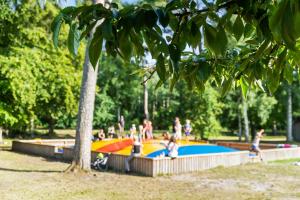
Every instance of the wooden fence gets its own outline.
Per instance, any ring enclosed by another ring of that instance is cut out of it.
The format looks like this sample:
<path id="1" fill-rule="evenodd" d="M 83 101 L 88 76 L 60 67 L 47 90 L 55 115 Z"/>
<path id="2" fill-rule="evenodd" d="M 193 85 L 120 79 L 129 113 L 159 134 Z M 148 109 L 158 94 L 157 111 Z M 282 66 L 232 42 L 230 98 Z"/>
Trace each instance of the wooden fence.
<path id="1" fill-rule="evenodd" d="M 216 142 L 216 144 L 220 146 L 224 146 L 240 150 L 249 150 L 251 146 L 251 143 L 234 142 L 231 142 L 223 141 L 221 142 Z M 276 148 L 276 144 L 268 144 L 262 143 L 259 145 L 261 149 L 272 149 Z"/>
<path id="2" fill-rule="evenodd" d="M 12 145 L 12 149 L 13 151 L 22 152 L 30 154 L 38 155 L 46 157 L 55 157 L 55 151 L 56 147 L 52 145 L 48 145 L 35 143 L 31 142 L 15 141 L 13 141 Z"/>
<path id="3" fill-rule="evenodd" d="M 253 157 L 249 156 L 249 151 L 241 151 L 237 152 L 220 153 L 208 154 L 193 155 L 185 156 L 181 156 L 175 159 L 170 159 L 169 157 L 159 158 L 153 158 L 137 157 L 133 159 L 130 165 L 132 171 L 146 176 L 155 176 L 165 174 L 175 174 L 199 171 L 212 168 L 219 166 L 226 166 L 224 167 L 239 165 L 251 162 L 253 162 Z M 13 150 L 32 154 L 50 157 L 55 157 L 55 146 L 43 143 L 39 144 L 34 143 L 31 141 L 28 143 L 24 141 L 13 141 Z M 294 158 L 300 158 L 300 147 L 296 148 L 270 149 L 262 150 L 262 156 L 265 161 L 269 161 Z M 116 171 L 124 171 L 125 167 L 125 160 L 127 156 L 115 154 L 110 154 L 108 162 L 108 166 Z M 73 157 L 73 149 L 69 147 L 63 147 L 62 159 L 71 161 Z M 92 152 L 91 157 L 92 161 L 96 159 L 98 152 Z M 70 144 L 67 141 L 66 144 Z M 58 142 L 54 144 L 60 143 Z"/>

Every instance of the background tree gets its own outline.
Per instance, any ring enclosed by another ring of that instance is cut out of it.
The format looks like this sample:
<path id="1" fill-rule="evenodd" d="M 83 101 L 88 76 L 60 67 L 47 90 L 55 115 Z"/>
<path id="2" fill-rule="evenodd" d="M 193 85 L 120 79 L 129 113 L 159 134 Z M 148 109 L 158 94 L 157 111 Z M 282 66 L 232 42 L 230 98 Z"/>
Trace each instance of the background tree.
<path id="1" fill-rule="evenodd" d="M 31 120 L 42 121 L 48 123 L 51 128 L 57 119 L 64 114 L 74 116 L 78 97 L 78 90 L 80 74 L 80 69 L 79 65 L 81 58 L 81 54 L 75 59 L 71 58 L 66 52 L 66 46 L 64 43 L 59 50 L 55 50 L 50 39 L 50 30 L 51 18 L 58 13 L 58 8 L 48 3 L 44 10 L 41 10 L 35 1 L 25 1 L 12 10 L 7 2 L 3 3 L 1 9 L 8 13 L 7 17 L 3 17 L 1 25 L 5 31 L 1 33 L 0 44 L 0 60 L 1 66 L 0 73 L 1 97 L 0 101 L 2 112 L 1 117 L 3 117 L 3 127 L 9 129 L 11 134 L 18 133 L 24 133 L 29 126 Z M 65 38 L 67 34 L 64 26 L 62 32 L 62 37 Z"/>

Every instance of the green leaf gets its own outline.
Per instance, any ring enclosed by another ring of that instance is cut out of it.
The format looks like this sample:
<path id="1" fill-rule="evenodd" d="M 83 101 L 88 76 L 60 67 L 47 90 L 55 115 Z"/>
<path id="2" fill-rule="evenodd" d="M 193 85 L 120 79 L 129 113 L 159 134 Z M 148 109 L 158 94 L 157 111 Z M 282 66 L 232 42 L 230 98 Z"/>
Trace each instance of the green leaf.
<path id="1" fill-rule="evenodd" d="M 113 38 L 112 26 L 111 21 L 107 19 L 100 25 L 102 26 L 103 38 L 107 40 L 108 41 L 112 41 L 114 37 Z"/>
<path id="2" fill-rule="evenodd" d="M 63 22 L 63 16 L 61 13 L 55 17 L 52 23 L 51 28 L 51 29 L 53 33 L 53 43 L 56 48 L 58 47 L 58 40 L 61 27 L 61 26 Z"/>
<path id="3" fill-rule="evenodd" d="M 225 96 L 226 93 L 230 91 L 233 83 L 233 78 L 230 78 L 226 80 L 222 83 L 222 87 L 221 96 Z"/>
<path id="4" fill-rule="evenodd" d="M 197 27 L 196 23 L 192 22 L 191 25 L 191 37 L 189 39 L 190 45 L 194 48 L 195 48 L 200 45 L 201 37 L 201 35 L 199 27 Z"/>
<path id="5" fill-rule="evenodd" d="M 161 9 L 156 9 L 155 11 L 157 16 L 158 16 L 159 21 L 160 23 L 164 28 L 168 26 L 170 19 L 168 13 L 165 12 Z"/>
<path id="6" fill-rule="evenodd" d="M 206 82 L 210 76 L 211 74 L 211 70 L 212 72 L 211 66 L 206 62 L 200 62 L 199 65 L 199 80 L 202 82 Z"/>
<path id="7" fill-rule="evenodd" d="M 208 24 L 207 23 L 204 27 L 204 33 L 205 43 L 208 48 L 209 49 L 216 54 L 218 54 L 219 50 L 218 50 L 216 38 L 217 34 L 217 29 L 212 26 Z"/>
<path id="8" fill-rule="evenodd" d="M 146 10 L 144 13 L 143 20 L 144 18 L 144 24 L 149 28 L 151 28 L 155 26 L 157 22 L 158 17 L 157 16 L 154 10 Z"/>
<path id="9" fill-rule="evenodd" d="M 155 87 L 155 91 L 156 90 L 163 85 L 163 81 L 161 80 L 159 80 L 156 85 Z"/>
<path id="10" fill-rule="evenodd" d="M 253 32 L 254 29 L 253 28 L 252 24 L 248 23 L 245 25 L 244 32 L 244 38 L 247 38 L 251 36 Z"/>
<path id="11" fill-rule="evenodd" d="M 166 71 L 165 67 L 164 58 L 162 54 L 162 53 L 158 56 L 156 66 L 156 71 L 160 79 L 163 81 L 166 79 Z"/>
<path id="12" fill-rule="evenodd" d="M 81 33 L 80 40 L 81 40 L 87 36 L 88 36 L 88 35 L 92 30 L 96 24 L 98 22 L 96 21 L 90 24 L 90 25 L 86 27 L 84 31 Z"/>
<path id="13" fill-rule="evenodd" d="M 292 84 L 293 80 L 293 70 L 292 66 L 288 63 L 285 65 L 284 72 L 284 78 L 289 82 L 287 83 Z"/>
<path id="14" fill-rule="evenodd" d="M 124 30 L 120 32 L 118 36 L 119 40 L 118 43 L 119 41 L 119 48 L 122 55 L 127 61 L 129 61 L 131 57 L 133 48 L 132 49 L 132 44 L 130 40 L 129 36 L 125 30 Z"/>
<path id="15" fill-rule="evenodd" d="M 77 55 L 78 51 L 79 44 L 80 40 L 80 33 L 78 29 L 78 25 L 75 23 L 73 23 L 70 27 L 69 31 L 68 40 L 68 48 L 72 55 L 73 54 L 75 56 Z"/>
<path id="16" fill-rule="evenodd" d="M 170 81 L 170 91 L 172 92 L 177 81 L 178 81 L 179 77 L 176 75 L 174 75 L 172 79 Z"/>
<path id="17" fill-rule="evenodd" d="M 89 47 L 89 55 L 90 61 L 94 68 L 95 68 L 97 64 L 101 54 L 102 48 L 103 39 L 102 30 L 100 26 L 98 26 L 94 34 Z"/>
<path id="18" fill-rule="evenodd" d="M 245 77 L 242 77 L 239 82 L 240 82 L 241 87 L 242 91 L 242 93 L 245 99 L 247 97 L 247 93 L 249 88 L 249 86 L 247 82 L 244 78 Z"/>
<path id="19" fill-rule="evenodd" d="M 170 44 L 169 47 L 169 51 L 171 62 L 175 73 L 176 75 L 179 71 L 179 63 L 181 55 L 181 52 L 178 46 L 179 45 L 174 44 Z"/>
<path id="20" fill-rule="evenodd" d="M 218 42 L 216 42 L 217 47 L 219 54 L 220 54 L 224 55 L 226 51 L 227 47 L 228 41 L 225 31 L 222 27 L 219 27 L 217 35 L 217 38 Z"/>
<path id="21" fill-rule="evenodd" d="M 135 51 L 137 55 L 143 56 L 144 54 L 144 48 L 142 44 L 142 40 L 136 33 L 134 30 L 135 29 L 132 29 L 129 34 L 130 34 L 130 38 L 135 48 Z"/>
<path id="22" fill-rule="evenodd" d="M 182 5 L 180 0 L 171 0 L 166 6 L 165 8 L 166 12 L 173 10 L 174 10 L 181 7 L 181 5 Z"/>
<path id="23" fill-rule="evenodd" d="M 233 25 L 233 29 L 234 35 L 237 41 L 238 40 L 241 38 L 241 37 L 244 31 L 244 25 L 242 20 L 240 16 L 238 15 Z"/>

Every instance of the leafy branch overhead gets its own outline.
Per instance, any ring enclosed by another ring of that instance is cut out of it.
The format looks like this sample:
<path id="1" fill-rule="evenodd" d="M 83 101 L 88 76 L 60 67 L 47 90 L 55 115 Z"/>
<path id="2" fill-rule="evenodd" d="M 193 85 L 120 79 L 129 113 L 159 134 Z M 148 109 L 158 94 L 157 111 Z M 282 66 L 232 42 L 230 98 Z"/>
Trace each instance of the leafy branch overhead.
<path id="1" fill-rule="evenodd" d="M 58 37 L 62 23 L 67 23 L 70 27 L 68 46 L 71 53 L 76 55 L 79 42 L 90 34 L 91 30 L 96 26 L 97 21 L 103 20 L 101 25 L 97 27 L 90 45 L 89 52 L 91 63 L 95 66 L 103 48 L 109 56 L 119 56 L 128 61 L 134 58 L 144 58 L 148 52 L 156 61 L 156 71 L 161 79 L 159 85 L 169 79 L 172 88 L 178 79 L 184 79 L 191 88 L 196 87 L 202 90 L 208 80 L 222 88 L 222 92 L 226 93 L 232 87 L 241 86 L 243 92 L 246 96 L 249 87 L 259 87 L 264 90 L 268 90 L 273 93 L 283 79 L 291 81 L 294 73 L 299 71 L 298 65 L 300 64 L 299 47 L 298 39 L 300 35 L 300 2 L 292 0 L 267 0 L 263 1 L 249 0 L 220 0 L 209 2 L 203 0 L 204 6 L 198 7 L 196 2 L 192 0 L 172 0 L 163 7 L 156 7 L 149 4 L 130 6 L 119 9 L 117 4 L 112 3 L 109 8 L 105 8 L 101 4 L 77 7 L 68 7 L 62 10 L 54 19 L 52 27 L 54 45 L 58 47 Z"/>

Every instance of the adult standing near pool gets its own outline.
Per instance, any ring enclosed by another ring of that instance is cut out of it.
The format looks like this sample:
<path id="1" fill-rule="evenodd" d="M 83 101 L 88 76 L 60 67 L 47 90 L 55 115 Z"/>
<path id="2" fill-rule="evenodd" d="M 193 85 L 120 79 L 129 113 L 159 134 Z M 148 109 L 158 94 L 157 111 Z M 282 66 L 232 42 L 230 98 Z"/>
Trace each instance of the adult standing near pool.
<path id="1" fill-rule="evenodd" d="M 124 117 L 122 114 L 120 117 L 119 123 L 118 121 L 119 132 L 122 137 L 124 134 L 125 126 L 125 122 Z"/>
<path id="2" fill-rule="evenodd" d="M 175 120 L 173 127 L 173 129 L 174 135 L 176 139 L 181 140 L 182 136 L 182 125 L 181 125 L 179 117 L 176 117 Z"/>
<path id="3" fill-rule="evenodd" d="M 137 136 L 134 136 L 133 139 L 133 143 L 131 152 L 130 156 L 125 159 L 125 173 L 130 173 L 130 161 L 135 157 L 141 156 L 142 154 L 142 144 L 139 140 Z"/>
<path id="4" fill-rule="evenodd" d="M 256 153 L 256 155 L 258 155 L 261 161 L 263 160 L 261 155 L 261 151 L 259 147 L 259 144 L 262 137 L 263 137 L 264 129 L 261 129 L 261 130 L 257 132 L 255 137 L 252 143 L 251 147 L 251 151 L 252 151 Z"/>

